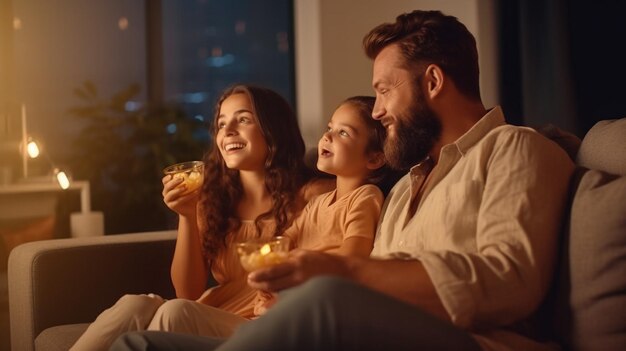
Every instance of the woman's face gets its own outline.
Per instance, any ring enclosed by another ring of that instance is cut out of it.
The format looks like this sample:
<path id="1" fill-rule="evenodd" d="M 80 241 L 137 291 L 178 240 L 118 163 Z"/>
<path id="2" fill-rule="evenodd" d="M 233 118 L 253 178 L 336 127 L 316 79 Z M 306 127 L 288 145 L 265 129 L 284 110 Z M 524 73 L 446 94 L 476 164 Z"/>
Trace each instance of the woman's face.
<path id="1" fill-rule="evenodd" d="M 224 100 L 221 106 L 217 120 L 218 131 L 216 137 L 216 142 L 220 152 L 225 161 L 227 167 L 233 169 L 237 169 L 241 171 L 260 171 L 265 169 L 265 162 L 268 155 L 268 148 L 257 118 L 256 113 L 248 96 L 242 93 L 238 93 L 230 96 Z"/>

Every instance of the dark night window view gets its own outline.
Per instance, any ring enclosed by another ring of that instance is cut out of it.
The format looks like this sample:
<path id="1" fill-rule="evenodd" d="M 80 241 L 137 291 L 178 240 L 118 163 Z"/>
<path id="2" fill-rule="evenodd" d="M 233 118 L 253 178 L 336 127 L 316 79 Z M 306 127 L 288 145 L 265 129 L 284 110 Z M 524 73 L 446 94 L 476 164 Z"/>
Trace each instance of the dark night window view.
<path id="1" fill-rule="evenodd" d="M 179 103 L 190 117 L 208 122 L 213 113 L 214 102 L 222 90 L 234 82 L 248 82 L 267 86 L 279 92 L 293 104 L 294 98 L 293 58 L 292 43 L 292 10 L 291 1 L 282 0 L 269 2 L 261 1 L 207 1 L 164 1 L 162 9 L 163 27 L 163 35 L 164 91 L 166 100 Z"/>

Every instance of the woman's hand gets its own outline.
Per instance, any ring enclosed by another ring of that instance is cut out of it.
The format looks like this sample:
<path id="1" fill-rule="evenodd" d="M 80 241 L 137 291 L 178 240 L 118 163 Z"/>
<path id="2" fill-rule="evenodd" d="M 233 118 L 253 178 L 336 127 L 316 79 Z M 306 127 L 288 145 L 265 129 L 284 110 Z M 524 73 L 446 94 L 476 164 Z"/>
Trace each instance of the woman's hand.
<path id="1" fill-rule="evenodd" d="M 192 218 L 196 216 L 196 208 L 199 192 L 201 188 L 194 191 L 188 194 L 182 195 L 187 189 L 186 185 L 182 184 L 184 180 L 181 178 L 174 178 L 170 175 L 167 175 L 162 178 L 163 188 L 162 194 L 164 203 L 173 211 L 177 213 L 181 216 Z"/>
<path id="2" fill-rule="evenodd" d="M 290 256 L 288 260 L 279 264 L 252 272 L 248 276 L 248 284 L 253 288 L 269 292 L 277 292 L 300 284 L 315 276 L 324 275 L 331 275 L 349 277 L 348 260 L 350 258 L 325 253 L 317 251 L 312 251 L 296 249 L 290 252 Z"/>

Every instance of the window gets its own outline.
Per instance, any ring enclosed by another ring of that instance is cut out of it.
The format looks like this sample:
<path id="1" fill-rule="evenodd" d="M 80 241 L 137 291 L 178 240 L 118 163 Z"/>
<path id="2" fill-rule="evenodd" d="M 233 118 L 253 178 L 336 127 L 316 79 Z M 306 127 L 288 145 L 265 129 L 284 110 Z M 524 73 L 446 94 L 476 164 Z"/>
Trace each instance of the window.
<path id="1" fill-rule="evenodd" d="M 164 96 L 167 101 L 175 101 L 183 105 L 190 116 L 208 121 L 212 116 L 215 101 L 226 87 L 236 82 L 247 82 L 266 86 L 279 92 L 293 104 L 294 100 L 292 13 L 291 0 L 257 1 L 242 0 L 232 1 L 211 1 L 207 0 L 187 1 L 164 0 L 162 9 L 163 27 Z"/>

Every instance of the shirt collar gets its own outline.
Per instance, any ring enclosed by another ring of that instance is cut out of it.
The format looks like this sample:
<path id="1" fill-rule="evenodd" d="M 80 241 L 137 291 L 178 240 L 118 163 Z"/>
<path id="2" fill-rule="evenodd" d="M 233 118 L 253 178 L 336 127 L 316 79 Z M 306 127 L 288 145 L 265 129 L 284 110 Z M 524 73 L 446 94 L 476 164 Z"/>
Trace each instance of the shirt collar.
<path id="1" fill-rule="evenodd" d="M 453 143 L 447 145 L 454 145 L 462 156 L 464 156 L 466 152 L 492 130 L 502 125 L 506 124 L 502 110 L 500 106 L 496 106 L 490 110 L 464 134 Z M 413 176 L 428 174 L 432 168 L 432 161 L 428 155 L 426 158 L 416 165 L 410 168 L 410 174 Z M 446 146 L 441 149 L 443 150 Z"/>
<path id="2" fill-rule="evenodd" d="M 427 156 L 427 157 L 416 165 L 410 168 L 411 179 L 414 180 L 415 178 L 420 176 L 425 177 L 432 169 L 434 165 L 434 163 L 430 157 L 431 156 Z"/>
<path id="3" fill-rule="evenodd" d="M 496 106 L 490 110 L 477 122 L 464 134 L 453 143 L 462 155 L 464 156 L 468 149 L 469 149 L 479 141 L 492 130 L 502 125 L 506 124 L 502 110 L 500 106 Z"/>

